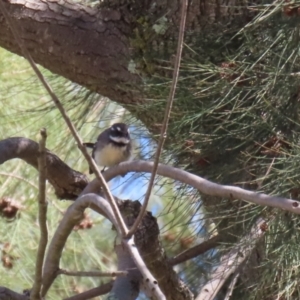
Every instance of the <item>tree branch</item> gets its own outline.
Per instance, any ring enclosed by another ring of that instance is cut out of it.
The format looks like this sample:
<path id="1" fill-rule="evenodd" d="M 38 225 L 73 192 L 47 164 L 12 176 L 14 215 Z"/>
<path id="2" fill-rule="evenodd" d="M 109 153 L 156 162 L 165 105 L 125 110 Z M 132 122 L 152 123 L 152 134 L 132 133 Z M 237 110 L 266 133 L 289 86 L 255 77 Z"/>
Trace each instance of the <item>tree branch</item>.
<path id="1" fill-rule="evenodd" d="M 57 156 L 48 150 L 46 150 L 47 172 L 47 179 L 55 190 L 56 196 L 60 199 L 67 199 L 72 200 L 76 199 L 88 183 L 88 178 L 83 174 L 72 169 Z M 38 169 L 39 146 L 35 141 L 25 138 L 19 137 L 14 137 L 6 139 L 0 141 L 0 164 L 2 164 L 9 160 L 17 158 L 21 159 L 35 168 Z"/>
<path id="2" fill-rule="evenodd" d="M 112 282 L 107 283 L 95 288 L 89 290 L 84 292 L 77 295 L 72 296 L 67 298 L 62 299 L 65 300 L 85 300 L 93 298 L 99 296 L 109 293 L 112 288 L 114 281 L 110 281 Z"/>
<path id="3" fill-rule="evenodd" d="M 124 270 L 128 271 L 128 276 L 124 277 L 118 277 L 115 281 L 112 289 L 108 298 L 108 299 L 123 300 L 134 300 L 138 297 L 140 289 L 140 282 L 142 281 L 142 277 L 140 272 L 137 268 L 132 256 L 127 249 L 120 240 L 115 242 L 115 253 L 117 254 L 118 270 Z"/>
<path id="4" fill-rule="evenodd" d="M 39 144 L 39 156 L 38 160 L 39 176 L 39 184 L 38 207 L 39 209 L 38 216 L 40 231 L 40 238 L 39 243 L 36 260 L 35 273 L 35 280 L 30 295 L 30 300 L 37 300 L 41 299 L 40 294 L 42 282 L 42 273 L 45 254 L 47 244 L 48 240 L 47 215 L 46 187 L 46 177 L 47 172 L 46 157 L 46 140 L 47 136 L 46 129 L 43 129 L 40 131 L 41 137 Z"/>
<path id="5" fill-rule="evenodd" d="M 224 300 L 229 300 L 231 297 L 236 284 L 240 274 L 238 273 L 234 275 L 234 277 L 231 282 L 226 293 Z"/>
<path id="6" fill-rule="evenodd" d="M 110 272 L 94 271 L 72 271 L 61 269 L 60 268 L 56 275 L 62 275 L 78 277 L 110 277 L 127 276 L 128 272 L 126 271 L 114 271 Z"/>
<path id="7" fill-rule="evenodd" d="M 300 214 L 300 202 L 292 199 L 285 198 L 274 196 L 270 196 L 262 193 L 258 193 L 233 186 L 221 185 L 210 181 L 203 178 L 180 169 L 165 165 L 159 164 L 157 173 L 162 176 L 170 178 L 191 186 L 198 190 L 203 194 L 231 199 L 239 199 L 253 203 L 258 205 L 279 208 L 293 213 Z M 151 173 L 153 166 L 153 162 L 143 161 L 134 161 L 130 162 L 125 162 L 110 168 L 103 173 L 104 177 L 109 181 L 116 176 L 123 175 L 129 172 L 144 172 Z M 98 183 L 94 180 L 82 192 L 93 192 L 99 189 Z"/>
<path id="8" fill-rule="evenodd" d="M 175 256 L 174 257 L 169 259 L 169 263 L 173 266 L 184 262 L 188 260 L 196 257 L 202 254 L 211 249 L 215 248 L 222 243 L 225 239 L 225 237 L 221 235 L 217 235 L 204 242 L 188 249 Z"/>
<path id="9" fill-rule="evenodd" d="M 263 228 L 265 227 L 266 221 L 260 218 L 255 224 L 247 235 L 241 239 L 241 241 L 230 250 L 229 253 L 222 257 L 220 264 L 215 271 L 211 274 L 211 278 L 202 288 L 196 300 L 213 300 L 220 289 L 228 277 L 235 272 L 238 267 L 249 257 L 256 244 L 263 235 L 264 235 L 265 231 Z"/>
<path id="10" fill-rule="evenodd" d="M 0 286 L 0 300 L 29 300 L 29 296 L 27 295 L 17 293 L 5 287 Z"/>
<path id="11" fill-rule="evenodd" d="M 123 240 L 124 244 L 126 247 L 142 276 L 143 282 L 144 287 L 147 292 L 147 296 L 151 299 L 160 300 L 166 300 L 165 296 L 162 292 L 158 284 L 158 282 L 153 276 L 147 267 L 140 254 L 133 240 L 133 236 L 128 240 Z M 122 298 L 119 299 L 122 300 Z"/>
<path id="12" fill-rule="evenodd" d="M 43 286 L 41 294 L 45 296 L 48 290 L 51 286 L 57 275 L 59 271 L 59 264 L 62 252 L 64 248 L 66 241 L 68 237 L 72 231 L 73 227 L 82 219 L 84 210 L 88 207 L 92 208 L 96 207 L 100 208 L 97 211 L 109 219 L 118 231 L 118 224 L 116 220 L 109 204 L 106 200 L 99 196 L 95 194 L 88 194 L 79 198 L 68 208 L 61 221 L 53 237 L 48 249 L 47 255 L 45 260 L 43 276 Z"/>

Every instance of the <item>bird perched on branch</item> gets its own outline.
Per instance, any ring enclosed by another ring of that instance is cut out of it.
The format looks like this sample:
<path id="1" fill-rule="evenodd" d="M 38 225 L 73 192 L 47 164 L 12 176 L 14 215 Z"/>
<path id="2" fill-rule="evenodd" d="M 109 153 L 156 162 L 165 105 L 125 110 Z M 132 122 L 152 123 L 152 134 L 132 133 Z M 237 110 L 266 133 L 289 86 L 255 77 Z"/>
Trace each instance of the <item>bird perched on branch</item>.
<path id="1" fill-rule="evenodd" d="M 118 164 L 122 162 L 130 159 L 132 150 L 132 144 L 129 132 L 128 126 L 124 123 L 115 123 L 109 128 L 103 131 L 98 137 L 96 143 L 84 143 L 85 147 L 93 148 L 92 153 L 92 157 L 95 161 L 98 166 L 103 167 L 103 172 L 106 167 L 110 167 Z M 93 172 L 90 167 L 89 173 L 92 174 Z"/>

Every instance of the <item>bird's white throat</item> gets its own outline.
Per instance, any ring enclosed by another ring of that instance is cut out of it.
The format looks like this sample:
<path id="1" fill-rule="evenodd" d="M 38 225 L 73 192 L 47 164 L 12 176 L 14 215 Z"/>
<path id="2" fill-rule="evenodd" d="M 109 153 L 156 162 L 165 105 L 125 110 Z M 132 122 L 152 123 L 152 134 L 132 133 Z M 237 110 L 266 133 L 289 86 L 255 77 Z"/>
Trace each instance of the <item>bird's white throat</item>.
<path id="1" fill-rule="evenodd" d="M 110 135 L 109 137 L 110 139 L 111 140 L 117 143 L 127 144 L 131 141 L 127 138 L 125 137 L 118 137 Z"/>

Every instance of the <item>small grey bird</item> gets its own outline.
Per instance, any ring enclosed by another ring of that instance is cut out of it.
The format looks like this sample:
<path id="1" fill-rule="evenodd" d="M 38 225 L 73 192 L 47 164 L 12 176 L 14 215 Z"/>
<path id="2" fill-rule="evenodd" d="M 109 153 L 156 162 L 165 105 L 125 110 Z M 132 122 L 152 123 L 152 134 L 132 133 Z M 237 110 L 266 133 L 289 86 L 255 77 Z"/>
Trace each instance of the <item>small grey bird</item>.
<path id="1" fill-rule="evenodd" d="M 93 148 L 92 153 L 92 157 L 95 161 L 98 166 L 104 167 L 102 171 L 104 171 L 105 167 L 110 167 L 118 164 L 122 162 L 130 159 L 132 150 L 132 144 L 129 132 L 128 126 L 124 123 L 115 123 L 109 128 L 103 131 L 98 137 L 96 143 L 84 143 L 86 147 Z M 90 168 L 89 172 L 92 174 L 93 172 Z"/>

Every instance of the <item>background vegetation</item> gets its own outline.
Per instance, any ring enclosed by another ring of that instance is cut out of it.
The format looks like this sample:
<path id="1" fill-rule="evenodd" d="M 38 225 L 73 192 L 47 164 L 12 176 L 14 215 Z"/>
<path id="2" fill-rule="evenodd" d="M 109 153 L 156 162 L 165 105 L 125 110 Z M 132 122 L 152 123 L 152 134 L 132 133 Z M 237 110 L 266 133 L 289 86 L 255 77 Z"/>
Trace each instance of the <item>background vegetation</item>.
<path id="1" fill-rule="evenodd" d="M 299 143 L 299 26 L 298 3 L 290 4 L 275 3 L 250 6 L 255 13 L 246 26 L 235 25 L 220 31 L 196 33 L 188 33 L 174 107 L 172 113 L 168 139 L 162 161 L 223 184 L 239 185 L 245 188 L 299 199 Z M 296 215 L 278 210 L 256 206 L 236 200 L 207 197 L 188 187 L 166 179 L 158 178 L 149 208 L 158 219 L 161 232 L 161 238 L 169 257 L 218 233 L 227 239 L 222 245 L 175 268 L 193 292 L 197 293 L 212 269 L 220 263 L 220 257 L 238 241 L 260 216 L 272 219 L 263 241 L 238 272 L 239 278 L 231 299 L 299 299 L 299 221 Z M 46 127 L 48 132 L 47 147 L 74 169 L 87 174 L 88 168 L 62 119 L 24 59 L 0 49 L 0 127 L 1 137 L 22 136 L 36 140 L 41 127 Z M 32 285 L 39 231 L 37 224 L 37 172 L 23 162 L 13 160 L 2 165 L 0 176 L 0 206 L 6 198 L 13 198 L 22 207 L 13 218 L 4 213 L 0 220 L 1 266 L 1 284 L 17 291 L 21 286 L 27 288 Z M 140 121 L 123 108 L 105 98 L 48 71 L 42 70 L 61 100 L 84 140 L 91 141 L 95 139 L 100 130 L 119 120 L 129 123 L 135 141 L 136 157 L 151 160 L 156 146 L 155 137 L 151 135 Z M 74 231 L 69 239 L 63 255 L 62 266 L 72 270 L 115 270 L 115 259 L 112 250 L 114 235 L 108 223 L 95 214 L 90 212 L 83 227 Z M 144 79 L 146 95 L 151 101 L 137 109 L 151 111 L 154 124 L 161 122 L 156 117 L 164 107 L 170 86 L 171 63 L 162 55 L 152 52 L 151 56 L 144 54 L 154 66 L 153 75 Z M 143 199 L 148 175 L 131 175 L 115 179 L 111 186 L 114 194 L 124 199 Z M 98 285 L 102 280 L 93 278 L 75 278 L 62 276 L 55 282 L 48 299 L 62 298 Z M 49 234 L 52 235 L 69 202 L 56 200 L 52 190 L 48 185 L 49 217 Z M 227 284 L 217 297 L 223 300 Z"/>

